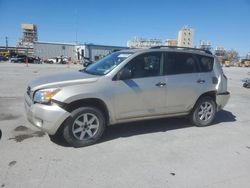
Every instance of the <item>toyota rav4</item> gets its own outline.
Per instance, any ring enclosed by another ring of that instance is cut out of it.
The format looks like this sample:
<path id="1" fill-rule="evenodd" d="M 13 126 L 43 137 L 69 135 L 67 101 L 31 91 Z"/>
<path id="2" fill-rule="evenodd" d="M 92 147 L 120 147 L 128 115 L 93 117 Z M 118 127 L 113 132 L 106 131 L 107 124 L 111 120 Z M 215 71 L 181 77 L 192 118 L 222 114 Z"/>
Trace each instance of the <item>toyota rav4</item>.
<path id="1" fill-rule="evenodd" d="M 25 94 L 25 106 L 28 120 L 35 126 L 51 135 L 60 134 L 71 146 L 78 147 L 86 146 L 96 143 L 102 136 L 106 127 L 110 125 L 141 120 L 180 116 L 185 116 L 189 117 L 192 123 L 197 126 L 205 126 L 209 125 L 213 122 L 216 112 L 225 106 L 228 101 L 230 95 L 227 89 L 227 78 L 224 74 L 218 59 L 209 51 L 199 49 L 175 47 L 160 46 L 147 49 L 130 49 L 117 52 L 111 54 L 82 70 L 49 76 L 32 81 L 28 86 L 27 92 Z"/>

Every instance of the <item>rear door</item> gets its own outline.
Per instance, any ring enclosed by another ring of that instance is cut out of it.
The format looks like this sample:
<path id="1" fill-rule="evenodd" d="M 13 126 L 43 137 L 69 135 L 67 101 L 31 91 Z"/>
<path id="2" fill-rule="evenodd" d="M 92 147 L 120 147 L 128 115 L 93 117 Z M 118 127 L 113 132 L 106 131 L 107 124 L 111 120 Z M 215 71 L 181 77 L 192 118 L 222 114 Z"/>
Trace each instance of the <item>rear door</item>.
<path id="1" fill-rule="evenodd" d="M 178 113 L 187 112 L 192 109 L 194 104 L 198 98 L 203 92 L 206 87 L 206 83 L 199 73 L 199 69 L 197 59 L 192 53 L 176 52 L 166 52 L 165 55 L 164 67 L 164 71 L 166 86 L 166 94 L 167 99 L 166 103 L 167 113 Z"/>
<path id="2" fill-rule="evenodd" d="M 214 68 L 213 70 L 214 65 L 215 67 L 214 58 L 209 56 L 203 55 L 199 55 L 197 54 L 196 56 L 197 58 L 200 70 L 200 78 L 206 83 L 203 83 L 207 86 L 206 90 L 209 91 L 213 91 L 218 89 L 220 81 L 222 80 L 221 75 L 222 75 L 220 71 L 221 69 L 219 66 L 217 71 L 213 72 Z"/>

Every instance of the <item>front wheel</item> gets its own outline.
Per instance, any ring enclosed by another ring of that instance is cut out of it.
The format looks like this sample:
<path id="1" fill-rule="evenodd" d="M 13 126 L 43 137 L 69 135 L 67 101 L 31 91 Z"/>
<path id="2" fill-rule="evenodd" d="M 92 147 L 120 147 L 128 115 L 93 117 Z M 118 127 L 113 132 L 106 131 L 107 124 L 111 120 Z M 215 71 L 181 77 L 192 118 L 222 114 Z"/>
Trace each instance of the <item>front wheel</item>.
<path id="1" fill-rule="evenodd" d="M 102 112 L 98 109 L 94 107 L 82 107 L 75 110 L 71 113 L 71 118 L 70 118 L 64 123 L 63 136 L 64 138 L 71 146 L 76 147 L 82 147 L 94 144 L 102 137 L 104 131 L 106 126 L 105 121 L 105 119 Z"/>
<path id="2" fill-rule="evenodd" d="M 194 108 L 191 114 L 190 115 L 191 122 L 195 125 L 200 127 L 204 126 L 207 126 L 211 124 L 215 117 L 216 111 L 216 104 L 214 100 L 210 97 L 203 97 L 199 99 L 194 107 Z"/>

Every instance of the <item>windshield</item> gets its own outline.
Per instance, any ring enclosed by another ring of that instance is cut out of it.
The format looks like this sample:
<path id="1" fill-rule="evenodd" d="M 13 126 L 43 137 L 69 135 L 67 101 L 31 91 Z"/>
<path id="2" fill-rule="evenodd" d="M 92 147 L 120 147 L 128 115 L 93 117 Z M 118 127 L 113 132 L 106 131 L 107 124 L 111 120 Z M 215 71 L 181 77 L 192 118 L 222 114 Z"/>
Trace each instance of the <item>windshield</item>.
<path id="1" fill-rule="evenodd" d="M 112 70 L 122 62 L 129 57 L 132 53 L 120 52 L 115 52 L 98 61 L 97 62 L 90 65 L 85 69 L 85 73 L 86 72 L 90 74 L 100 75 L 104 75 L 108 73 Z"/>

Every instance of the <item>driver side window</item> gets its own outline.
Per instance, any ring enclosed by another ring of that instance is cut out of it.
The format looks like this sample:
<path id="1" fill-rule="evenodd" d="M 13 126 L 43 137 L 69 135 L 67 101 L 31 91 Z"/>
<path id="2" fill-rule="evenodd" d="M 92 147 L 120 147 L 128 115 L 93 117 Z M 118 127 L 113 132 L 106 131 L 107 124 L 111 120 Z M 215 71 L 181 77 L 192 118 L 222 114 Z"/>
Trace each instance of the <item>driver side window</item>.
<path id="1" fill-rule="evenodd" d="M 162 57 L 162 53 L 160 52 L 151 52 L 149 53 L 141 54 L 130 61 L 125 67 L 125 68 L 129 69 L 132 73 L 132 79 L 145 77 L 160 76 L 160 66 Z"/>

